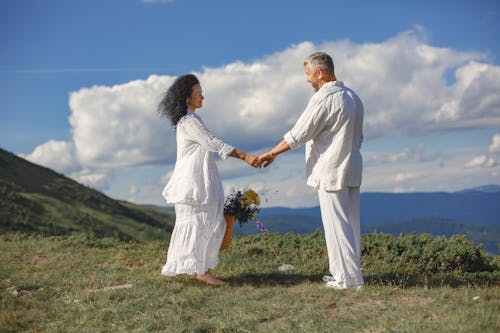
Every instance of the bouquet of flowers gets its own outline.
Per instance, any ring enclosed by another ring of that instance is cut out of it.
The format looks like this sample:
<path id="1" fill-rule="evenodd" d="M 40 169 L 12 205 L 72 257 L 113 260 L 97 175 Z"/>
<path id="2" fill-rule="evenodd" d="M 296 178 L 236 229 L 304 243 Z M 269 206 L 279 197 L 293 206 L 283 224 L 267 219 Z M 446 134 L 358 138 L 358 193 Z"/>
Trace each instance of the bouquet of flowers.
<path id="1" fill-rule="evenodd" d="M 224 207 L 224 214 L 229 215 L 233 215 L 238 221 L 241 227 L 244 223 L 248 223 L 248 220 L 255 220 L 255 216 L 259 211 L 260 199 L 258 194 L 252 189 L 249 189 L 244 192 L 240 190 L 232 192 L 226 199 Z"/>
<path id="2" fill-rule="evenodd" d="M 256 219 L 256 216 L 259 211 L 260 201 L 259 195 L 253 189 L 248 189 L 245 191 L 240 190 L 236 191 L 233 191 L 226 199 L 224 206 L 224 213 L 227 226 L 223 241 L 220 249 L 227 249 L 231 240 L 234 221 L 234 219 L 238 220 L 241 227 L 250 220 L 254 221 L 261 232 L 266 234 L 267 230 L 261 222 Z"/>

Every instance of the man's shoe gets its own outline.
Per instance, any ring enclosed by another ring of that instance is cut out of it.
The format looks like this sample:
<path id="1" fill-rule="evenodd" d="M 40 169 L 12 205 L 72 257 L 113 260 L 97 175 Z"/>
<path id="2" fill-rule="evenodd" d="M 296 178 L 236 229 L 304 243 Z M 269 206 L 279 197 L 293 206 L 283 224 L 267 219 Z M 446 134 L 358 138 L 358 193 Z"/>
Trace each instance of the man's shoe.
<path id="1" fill-rule="evenodd" d="M 353 289 L 351 290 L 357 291 L 361 290 L 363 287 L 362 285 L 358 285 L 346 287 L 341 285 L 340 283 L 334 280 L 332 281 L 330 281 L 326 282 L 326 286 L 329 288 L 340 290 Z"/>
<path id="2" fill-rule="evenodd" d="M 346 289 L 346 288 L 340 285 L 337 281 L 333 280 L 326 282 L 326 287 L 335 289 L 342 290 Z"/>
<path id="3" fill-rule="evenodd" d="M 324 277 L 323 275 L 322 281 L 326 283 L 330 281 L 335 281 L 335 278 L 334 277 L 329 275 L 325 275 Z"/>

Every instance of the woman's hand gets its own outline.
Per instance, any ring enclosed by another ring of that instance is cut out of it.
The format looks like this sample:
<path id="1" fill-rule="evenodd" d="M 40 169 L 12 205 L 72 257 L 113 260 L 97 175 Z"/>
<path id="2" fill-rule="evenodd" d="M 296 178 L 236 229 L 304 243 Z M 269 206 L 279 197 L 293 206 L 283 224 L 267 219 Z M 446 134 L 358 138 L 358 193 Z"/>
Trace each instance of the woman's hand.
<path id="1" fill-rule="evenodd" d="M 230 154 L 230 156 L 241 159 L 247 163 L 249 165 L 256 168 L 260 167 L 261 163 L 262 163 L 258 158 L 258 156 L 257 156 L 243 152 L 237 149 L 234 149 Z"/>
<path id="2" fill-rule="evenodd" d="M 250 154 L 245 153 L 245 156 L 243 160 L 249 165 L 256 168 L 260 167 L 261 162 L 260 161 L 257 156 Z"/>

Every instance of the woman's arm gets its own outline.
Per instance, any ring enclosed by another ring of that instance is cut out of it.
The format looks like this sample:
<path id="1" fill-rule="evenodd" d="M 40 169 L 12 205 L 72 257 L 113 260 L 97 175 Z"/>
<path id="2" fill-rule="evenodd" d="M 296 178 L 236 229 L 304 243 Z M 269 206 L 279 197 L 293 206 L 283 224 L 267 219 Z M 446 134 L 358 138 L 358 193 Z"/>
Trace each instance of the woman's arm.
<path id="1" fill-rule="evenodd" d="M 230 145 L 227 144 L 217 137 L 211 133 L 201 120 L 194 115 L 187 115 L 181 120 L 182 124 L 181 125 L 189 135 L 190 139 L 191 139 L 203 146 L 210 151 L 216 152 L 224 159 L 226 159 L 234 148 Z"/>
<path id="2" fill-rule="evenodd" d="M 253 167 L 259 167 L 261 163 L 257 160 L 257 156 L 252 155 L 239 150 L 225 143 L 210 132 L 199 118 L 192 116 L 185 116 L 186 118 L 183 125 L 188 127 L 189 132 L 194 140 L 204 146 L 211 151 L 218 152 L 220 156 L 224 159 L 230 156 L 241 159 Z"/>

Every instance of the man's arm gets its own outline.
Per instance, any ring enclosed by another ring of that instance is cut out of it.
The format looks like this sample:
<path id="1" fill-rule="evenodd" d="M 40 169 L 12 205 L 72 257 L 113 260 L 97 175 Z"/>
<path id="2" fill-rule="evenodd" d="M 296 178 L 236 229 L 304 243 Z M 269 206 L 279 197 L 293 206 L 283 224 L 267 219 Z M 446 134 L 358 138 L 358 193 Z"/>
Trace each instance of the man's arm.
<path id="1" fill-rule="evenodd" d="M 273 162 L 277 155 L 287 151 L 293 149 L 310 140 L 320 132 L 325 127 L 326 109 L 323 100 L 317 98 L 313 97 L 309 102 L 308 105 L 297 121 L 292 129 L 284 135 L 284 139 L 268 152 L 260 155 L 258 160 L 260 163 L 265 162 L 264 167 L 268 166 Z"/>

